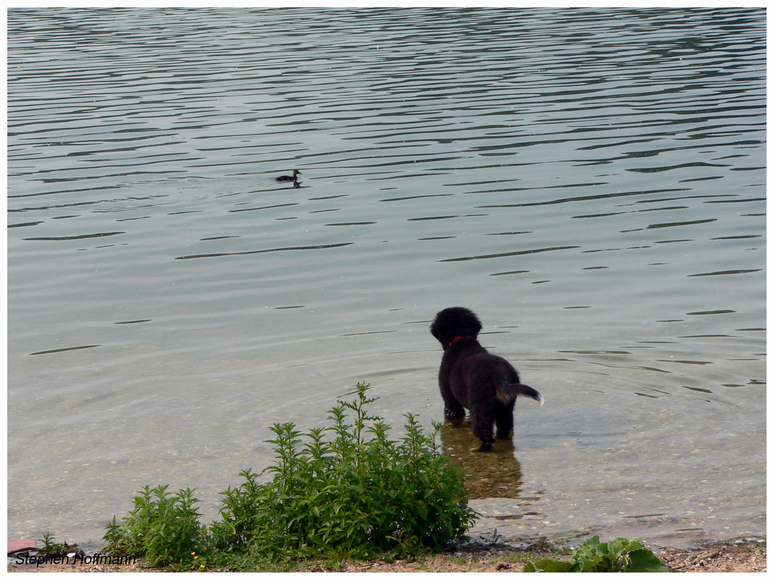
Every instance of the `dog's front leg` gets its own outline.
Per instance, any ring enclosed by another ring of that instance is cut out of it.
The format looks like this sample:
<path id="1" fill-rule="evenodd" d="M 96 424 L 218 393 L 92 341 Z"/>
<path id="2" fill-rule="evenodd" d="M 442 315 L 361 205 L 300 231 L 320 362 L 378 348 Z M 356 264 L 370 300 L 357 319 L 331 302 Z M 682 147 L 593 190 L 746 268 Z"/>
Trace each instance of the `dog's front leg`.
<path id="1" fill-rule="evenodd" d="M 440 381 L 440 389 L 443 400 L 445 404 L 444 413 L 445 419 L 446 419 L 456 424 L 461 424 L 466 414 L 464 407 L 454 396 L 448 383 Z"/>
<path id="2" fill-rule="evenodd" d="M 446 419 L 456 424 L 461 424 L 465 416 L 465 410 L 459 402 L 455 401 L 453 402 L 446 402 L 445 407 L 444 414 Z"/>

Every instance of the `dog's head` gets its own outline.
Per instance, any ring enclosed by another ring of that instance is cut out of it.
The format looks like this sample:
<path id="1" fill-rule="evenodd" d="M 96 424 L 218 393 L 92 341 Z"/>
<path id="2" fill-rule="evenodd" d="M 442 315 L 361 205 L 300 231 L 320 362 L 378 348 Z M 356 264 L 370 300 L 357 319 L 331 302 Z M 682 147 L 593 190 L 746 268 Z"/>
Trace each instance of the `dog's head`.
<path id="1" fill-rule="evenodd" d="M 441 343 L 442 347 L 446 349 L 452 341 L 459 337 L 476 337 L 483 326 L 476 315 L 468 309 L 461 307 L 451 307 L 438 312 L 430 328 L 431 334 Z"/>

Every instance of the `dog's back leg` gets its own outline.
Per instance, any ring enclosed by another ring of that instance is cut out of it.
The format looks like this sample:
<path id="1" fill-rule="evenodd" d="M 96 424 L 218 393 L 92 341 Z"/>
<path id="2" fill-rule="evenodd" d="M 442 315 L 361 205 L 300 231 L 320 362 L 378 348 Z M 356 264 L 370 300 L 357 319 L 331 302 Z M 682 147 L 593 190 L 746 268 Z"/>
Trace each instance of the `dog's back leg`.
<path id="1" fill-rule="evenodd" d="M 495 409 L 491 402 L 486 402 L 480 401 L 472 405 L 471 411 L 471 420 L 473 435 L 483 441 L 479 451 L 486 451 L 492 448 L 492 445 L 495 441 L 493 437 L 493 426 L 495 418 Z"/>
<path id="2" fill-rule="evenodd" d="M 513 411 L 515 404 L 514 400 L 505 404 L 498 400 L 495 418 L 496 428 L 497 428 L 496 435 L 498 439 L 509 439 L 514 425 L 514 420 Z"/>

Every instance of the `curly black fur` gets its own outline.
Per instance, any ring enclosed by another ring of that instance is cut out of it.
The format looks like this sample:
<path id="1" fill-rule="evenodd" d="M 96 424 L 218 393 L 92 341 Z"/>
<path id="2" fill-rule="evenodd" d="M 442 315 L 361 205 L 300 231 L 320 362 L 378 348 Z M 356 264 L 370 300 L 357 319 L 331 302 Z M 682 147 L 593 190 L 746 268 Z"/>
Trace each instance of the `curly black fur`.
<path id="1" fill-rule="evenodd" d="M 439 385 L 445 405 L 445 418 L 453 421 L 463 419 L 467 408 L 470 412 L 473 435 L 482 440 L 481 451 L 490 450 L 494 442 L 493 433 L 493 423 L 497 428 L 496 436 L 500 439 L 508 439 L 513 428 L 513 413 L 516 397 L 521 395 L 533 398 L 543 403 L 543 398 L 538 391 L 521 383 L 517 371 L 505 359 L 489 353 L 481 346 L 476 338 L 482 326 L 476 315 L 468 309 L 461 307 L 453 307 L 439 311 L 430 328 L 431 333 L 442 345 L 444 352 L 439 373 Z"/>

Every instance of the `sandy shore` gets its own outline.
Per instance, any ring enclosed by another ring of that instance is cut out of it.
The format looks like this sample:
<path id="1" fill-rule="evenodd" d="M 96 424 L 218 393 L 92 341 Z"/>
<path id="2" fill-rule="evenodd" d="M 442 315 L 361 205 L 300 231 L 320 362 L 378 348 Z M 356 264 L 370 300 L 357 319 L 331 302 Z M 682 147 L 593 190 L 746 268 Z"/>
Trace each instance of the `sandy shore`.
<path id="1" fill-rule="evenodd" d="M 376 561 L 364 563 L 349 563 L 340 569 L 328 570 L 319 565 L 311 565 L 301 571 L 329 572 L 510 572 L 521 571 L 525 563 L 525 553 L 502 545 L 497 545 L 490 548 L 447 553 L 413 562 L 399 560 L 391 563 Z M 746 541 L 716 544 L 694 549 L 667 549 L 654 551 L 658 558 L 674 570 L 690 572 L 766 572 L 766 543 Z M 49 564 L 38 566 L 31 564 L 16 564 L 13 560 L 8 563 L 8 572 L 146 572 L 157 572 L 161 569 L 146 568 L 143 560 L 139 559 L 136 563 L 129 565 L 85 565 Z M 544 556 L 536 553 L 534 559 Z"/>

